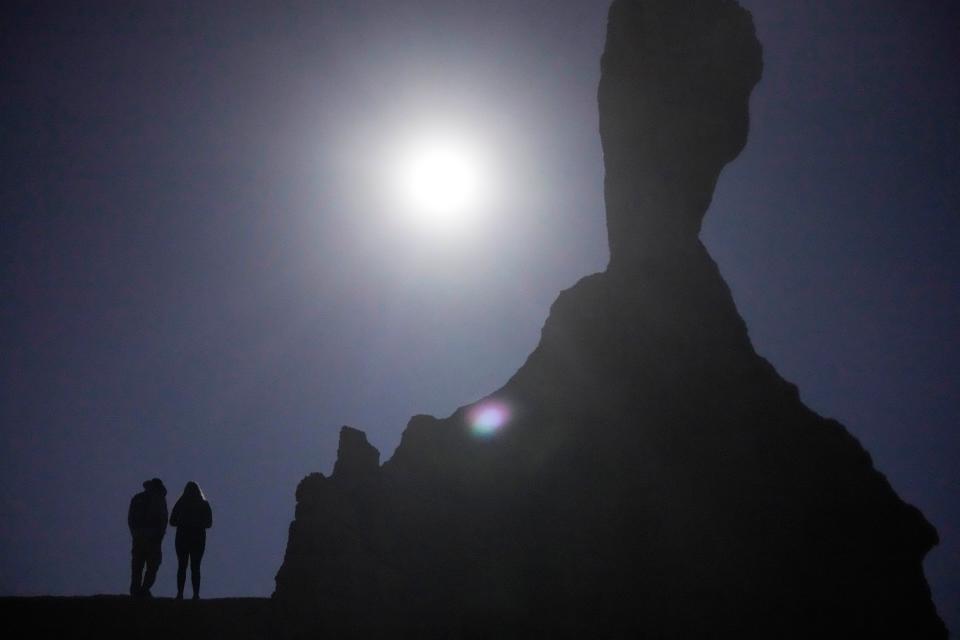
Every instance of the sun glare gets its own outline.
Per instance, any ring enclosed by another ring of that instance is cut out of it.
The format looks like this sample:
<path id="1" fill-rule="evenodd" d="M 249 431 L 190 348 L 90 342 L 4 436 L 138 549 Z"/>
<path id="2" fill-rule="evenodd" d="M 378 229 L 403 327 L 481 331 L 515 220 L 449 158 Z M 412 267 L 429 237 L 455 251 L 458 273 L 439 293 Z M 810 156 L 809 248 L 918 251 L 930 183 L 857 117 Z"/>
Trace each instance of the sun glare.
<path id="1" fill-rule="evenodd" d="M 483 158 L 476 145 L 452 135 L 433 135 L 420 138 L 409 144 L 397 155 L 394 189 L 398 204 L 408 220 L 431 232 L 457 232 L 468 228 L 486 203 L 489 189 L 488 177 Z"/>

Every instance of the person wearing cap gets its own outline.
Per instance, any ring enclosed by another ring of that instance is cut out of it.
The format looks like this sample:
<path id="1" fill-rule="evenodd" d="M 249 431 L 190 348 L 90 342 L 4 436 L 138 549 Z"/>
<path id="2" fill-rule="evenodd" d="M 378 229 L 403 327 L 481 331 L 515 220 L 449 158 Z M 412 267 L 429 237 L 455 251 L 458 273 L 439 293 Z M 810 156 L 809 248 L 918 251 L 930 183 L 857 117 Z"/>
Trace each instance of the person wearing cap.
<path id="1" fill-rule="evenodd" d="M 162 559 L 161 547 L 168 521 L 168 514 L 166 500 L 166 489 L 159 477 L 143 482 L 144 490 L 133 497 L 128 510 L 128 524 L 132 537 L 132 554 L 130 595 L 137 597 L 151 597 L 150 589 L 153 585 Z"/>

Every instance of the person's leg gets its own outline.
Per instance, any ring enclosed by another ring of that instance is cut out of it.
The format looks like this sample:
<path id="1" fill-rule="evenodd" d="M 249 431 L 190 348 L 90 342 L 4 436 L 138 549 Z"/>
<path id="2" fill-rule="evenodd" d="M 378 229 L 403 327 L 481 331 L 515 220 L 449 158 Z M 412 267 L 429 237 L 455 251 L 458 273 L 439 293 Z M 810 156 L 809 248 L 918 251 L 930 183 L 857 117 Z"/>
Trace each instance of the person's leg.
<path id="1" fill-rule="evenodd" d="M 142 545 L 140 545 L 134 539 L 131 555 L 131 571 L 130 596 L 136 596 L 140 594 L 142 587 L 142 577 L 144 566 L 146 562 L 146 556 L 143 552 Z"/>
<path id="2" fill-rule="evenodd" d="M 201 539 L 196 547 L 191 551 L 191 576 L 193 591 L 193 599 L 199 599 L 201 575 L 200 567 L 205 548 L 204 540 Z"/>
<path id="3" fill-rule="evenodd" d="M 154 584 L 159 567 L 162 561 L 162 554 L 160 542 L 151 543 L 150 551 L 147 553 L 146 566 L 146 571 L 143 579 L 142 590 L 145 595 L 150 595 L 150 589 Z"/>
<path id="4" fill-rule="evenodd" d="M 188 561 L 189 547 L 185 542 L 182 531 L 178 528 L 175 540 L 175 549 L 178 561 L 177 578 L 177 599 L 182 599 L 186 577 L 186 569 Z"/>
<path id="5" fill-rule="evenodd" d="M 177 578 L 177 600 L 182 599 L 183 595 L 186 577 L 186 572 L 189 554 L 178 549 L 177 552 L 178 563 Z"/>

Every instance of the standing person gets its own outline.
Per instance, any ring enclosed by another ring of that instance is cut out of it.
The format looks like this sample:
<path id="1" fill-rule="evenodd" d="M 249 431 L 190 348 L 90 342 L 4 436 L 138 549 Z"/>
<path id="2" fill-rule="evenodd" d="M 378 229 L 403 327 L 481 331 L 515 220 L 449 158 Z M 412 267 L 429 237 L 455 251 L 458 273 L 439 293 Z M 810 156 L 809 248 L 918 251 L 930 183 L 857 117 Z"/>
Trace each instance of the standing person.
<path id="1" fill-rule="evenodd" d="M 168 511 L 165 497 L 167 491 L 160 478 L 154 478 L 143 483 L 144 490 L 132 497 L 128 511 L 128 524 L 132 537 L 132 553 L 130 595 L 137 597 L 151 597 L 150 589 L 154 583 L 162 558 L 162 541 L 166 531 Z"/>
<path id="2" fill-rule="evenodd" d="M 170 519 L 170 524 L 177 528 L 175 543 L 178 560 L 177 585 L 177 600 L 182 599 L 188 561 L 190 565 L 194 600 L 199 599 L 200 581 L 200 566 L 205 548 L 206 530 L 212 526 L 212 510 L 202 491 L 196 482 L 191 481 L 186 484 L 183 493 L 174 506 Z"/>

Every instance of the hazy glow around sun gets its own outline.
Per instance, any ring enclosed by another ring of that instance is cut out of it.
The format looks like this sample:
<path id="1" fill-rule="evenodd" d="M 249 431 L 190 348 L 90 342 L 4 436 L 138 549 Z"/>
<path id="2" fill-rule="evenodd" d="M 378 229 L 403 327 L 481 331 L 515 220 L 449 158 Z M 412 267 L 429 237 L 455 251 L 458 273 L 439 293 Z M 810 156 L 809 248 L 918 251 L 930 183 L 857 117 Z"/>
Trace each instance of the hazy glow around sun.
<path id="1" fill-rule="evenodd" d="M 480 146 L 465 137 L 447 133 L 431 133 L 418 136 L 401 145 L 395 156 L 392 181 L 395 204 L 409 221 L 426 231 L 447 233 L 465 230 L 472 226 L 490 200 L 490 173 L 485 156 Z"/>

